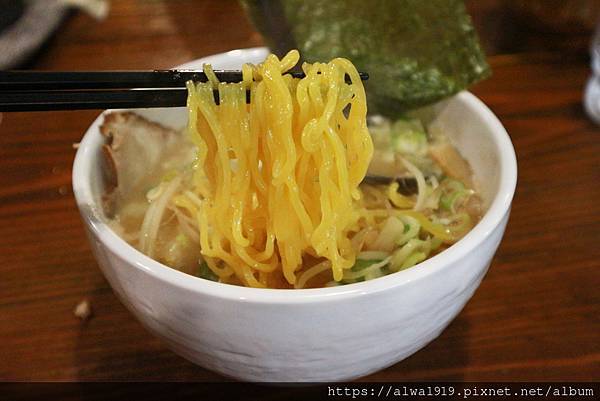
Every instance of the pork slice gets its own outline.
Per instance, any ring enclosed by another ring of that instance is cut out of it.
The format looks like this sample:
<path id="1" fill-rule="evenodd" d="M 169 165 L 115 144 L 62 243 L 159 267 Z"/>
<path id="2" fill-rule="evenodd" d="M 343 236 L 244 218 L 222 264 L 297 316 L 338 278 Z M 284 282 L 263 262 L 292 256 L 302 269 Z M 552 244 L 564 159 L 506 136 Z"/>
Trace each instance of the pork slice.
<path id="1" fill-rule="evenodd" d="M 109 217 L 113 217 L 120 207 L 129 202 L 143 200 L 147 191 L 159 183 L 162 178 L 169 170 L 182 168 L 193 160 L 194 148 L 182 133 L 146 119 L 132 112 L 113 112 L 105 116 L 104 121 L 100 128 L 102 135 L 106 137 L 106 143 L 102 148 L 104 156 L 104 175 L 105 183 L 104 212 Z"/>

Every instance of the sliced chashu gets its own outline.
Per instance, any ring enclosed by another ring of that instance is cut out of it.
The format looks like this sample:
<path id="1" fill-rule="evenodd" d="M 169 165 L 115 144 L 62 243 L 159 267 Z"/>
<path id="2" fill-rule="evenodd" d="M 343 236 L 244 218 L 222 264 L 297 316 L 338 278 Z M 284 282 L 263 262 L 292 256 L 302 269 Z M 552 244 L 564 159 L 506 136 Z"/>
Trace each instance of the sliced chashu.
<path id="1" fill-rule="evenodd" d="M 181 169 L 192 162 L 194 155 L 194 148 L 182 133 L 146 119 L 132 112 L 113 112 L 105 116 L 104 121 L 100 128 L 100 132 L 106 137 L 107 141 L 103 148 L 105 163 L 105 179 L 106 189 L 104 202 L 105 214 L 110 217 L 114 216 L 122 205 L 143 202 L 147 191 L 158 184 L 169 171 Z"/>

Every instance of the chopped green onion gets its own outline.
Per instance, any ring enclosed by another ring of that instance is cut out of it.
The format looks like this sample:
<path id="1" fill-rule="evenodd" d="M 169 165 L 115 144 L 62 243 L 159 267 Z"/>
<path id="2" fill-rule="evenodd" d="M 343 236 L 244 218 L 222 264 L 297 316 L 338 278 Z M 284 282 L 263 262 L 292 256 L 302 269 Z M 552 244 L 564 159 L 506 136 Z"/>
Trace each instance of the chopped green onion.
<path id="1" fill-rule="evenodd" d="M 362 270 L 373 264 L 378 263 L 382 261 L 382 259 L 373 259 L 369 260 L 361 259 L 357 259 L 354 265 L 351 269 L 353 272 L 357 272 Z"/>
<path id="2" fill-rule="evenodd" d="M 357 255 L 357 259 L 368 260 L 376 260 L 380 261 L 390 256 L 390 252 L 378 251 L 362 251 Z"/>
<path id="3" fill-rule="evenodd" d="M 342 282 L 346 282 L 350 281 L 352 282 L 361 281 L 365 279 L 365 277 L 371 274 L 379 274 L 373 271 L 379 271 L 389 263 L 391 256 L 390 256 L 383 260 L 369 260 L 365 261 L 357 260 L 356 264 L 350 269 L 344 271 L 343 276 Z"/>
<path id="4" fill-rule="evenodd" d="M 427 151 L 427 136 L 424 128 L 421 122 L 417 119 L 407 120 L 400 119 L 393 123 L 391 130 L 391 137 L 394 150 L 406 155 L 424 155 Z"/>
<path id="5" fill-rule="evenodd" d="M 440 205 L 442 209 L 456 213 L 456 204 L 458 200 L 464 197 L 472 195 L 474 191 L 465 188 L 465 186 L 462 182 L 452 179 L 448 179 L 443 180 L 444 191 L 440 198 Z"/>
<path id="6" fill-rule="evenodd" d="M 213 281 L 219 281 L 219 277 L 210 269 L 205 261 L 202 261 L 199 265 L 198 273 L 198 277 L 208 280 Z"/>
<path id="7" fill-rule="evenodd" d="M 472 226 L 472 220 L 469 214 L 465 212 L 462 212 L 452 217 L 451 223 L 449 227 L 453 233 L 459 233 L 463 234 L 470 230 Z"/>
<path id="8" fill-rule="evenodd" d="M 427 254 L 424 252 L 416 252 L 407 258 L 402 264 L 399 270 L 403 270 L 413 266 L 421 262 L 427 258 Z"/>
<path id="9" fill-rule="evenodd" d="M 383 272 L 383 268 L 379 268 L 381 269 L 374 270 L 368 273 L 364 276 L 364 280 L 368 281 L 369 280 L 380 277 L 384 276 L 386 274 Z"/>
<path id="10" fill-rule="evenodd" d="M 432 237 L 430 240 L 431 246 L 431 250 L 434 251 L 436 250 L 442 245 L 443 241 L 436 237 Z"/>
<path id="11" fill-rule="evenodd" d="M 421 226 L 419 222 L 415 218 L 408 216 L 402 216 L 398 218 L 403 221 L 404 225 L 404 231 L 401 235 L 396 238 L 396 245 L 403 245 L 407 243 L 410 239 L 418 237 Z"/>
<path id="12" fill-rule="evenodd" d="M 411 263 L 419 258 L 414 256 L 414 254 L 422 254 L 426 256 L 422 260 L 428 255 L 431 249 L 431 243 L 429 239 L 427 240 L 411 239 L 402 247 L 394 252 L 390 264 L 390 270 L 396 272 L 406 268 L 405 263 Z M 418 261 L 413 263 L 414 266 Z"/>
<path id="13" fill-rule="evenodd" d="M 396 242 L 397 238 L 401 236 L 404 230 L 404 224 L 399 218 L 394 216 L 390 216 L 385 222 L 379 234 L 373 243 L 372 246 L 373 249 L 388 251 L 392 251 Z"/>

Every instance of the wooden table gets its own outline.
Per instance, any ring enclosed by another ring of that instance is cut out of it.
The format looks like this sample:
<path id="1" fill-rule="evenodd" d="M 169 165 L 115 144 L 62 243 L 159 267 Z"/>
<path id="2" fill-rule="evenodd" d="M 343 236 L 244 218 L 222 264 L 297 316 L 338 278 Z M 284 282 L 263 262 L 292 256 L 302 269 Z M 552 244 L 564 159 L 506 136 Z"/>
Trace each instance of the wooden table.
<path id="1" fill-rule="evenodd" d="M 519 161 L 519 181 L 508 228 L 486 279 L 461 314 L 439 338 L 403 362 L 366 378 L 370 380 L 593 380 L 600 374 L 600 130 L 587 119 L 581 106 L 582 89 L 590 71 L 586 59 L 551 51 L 542 53 L 527 52 L 489 57 L 495 75 L 472 90 L 497 113 L 513 139 Z M 221 380 L 219 376 L 178 357 L 145 330 L 119 302 L 98 269 L 87 242 L 71 191 L 71 168 L 76 144 L 98 111 L 5 114 L 0 130 L 0 380 L 190 380 L 194 381 Z M 261 38 L 248 23 L 236 1 L 169 1 L 113 0 L 110 17 L 101 23 L 83 15 L 72 16 L 28 67 L 38 69 L 141 69 L 166 68 L 199 57 L 228 50 L 261 45 Z M 84 323 L 73 315 L 73 307 L 84 298 L 92 303 L 94 318 Z"/>

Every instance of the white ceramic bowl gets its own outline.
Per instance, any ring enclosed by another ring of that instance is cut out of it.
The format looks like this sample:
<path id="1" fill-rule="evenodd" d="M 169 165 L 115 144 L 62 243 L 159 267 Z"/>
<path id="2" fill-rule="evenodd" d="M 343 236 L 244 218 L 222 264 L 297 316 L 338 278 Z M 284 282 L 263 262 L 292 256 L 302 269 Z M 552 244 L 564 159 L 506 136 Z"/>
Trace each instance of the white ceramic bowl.
<path id="1" fill-rule="evenodd" d="M 121 300 L 149 331 L 163 339 L 173 351 L 197 364 L 227 376 L 250 381 L 341 381 L 360 377 L 392 365 L 414 353 L 439 335 L 464 306 L 479 285 L 503 236 L 517 179 L 516 158 L 511 142 L 504 128 L 491 111 L 471 93 L 463 92 L 438 106 L 439 116 L 453 142 L 472 165 L 488 210 L 476 227 L 455 245 L 413 268 L 370 281 L 332 288 L 297 290 L 267 290 L 225 285 L 190 276 L 165 266 L 143 255 L 120 238 L 106 225 L 99 202 L 102 186 L 99 165 L 103 140 L 98 129 L 102 121 L 102 115 L 89 128 L 78 149 L 73 170 L 74 193 L 94 252 L 102 271 Z M 200 68 L 203 62 L 209 62 L 218 68 L 239 68 L 242 62 L 260 62 L 268 52 L 263 47 L 229 52 L 188 63 L 185 68 Z M 139 111 L 145 116 L 175 127 L 183 127 L 186 117 L 185 109 L 156 109 Z"/>

